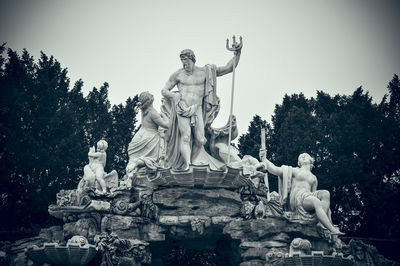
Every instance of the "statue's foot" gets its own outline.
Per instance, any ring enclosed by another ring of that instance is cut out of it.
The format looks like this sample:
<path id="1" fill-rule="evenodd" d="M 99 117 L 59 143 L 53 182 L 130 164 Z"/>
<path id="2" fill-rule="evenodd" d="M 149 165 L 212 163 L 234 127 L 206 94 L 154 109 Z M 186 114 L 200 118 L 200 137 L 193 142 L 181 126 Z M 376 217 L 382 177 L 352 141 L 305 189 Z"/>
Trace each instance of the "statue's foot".
<path id="1" fill-rule="evenodd" d="M 338 228 L 334 227 L 336 228 L 332 231 L 331 232 L 332 235 L 345 235 L 345 233 L 341 232 Z"/>
<path id="2" fill-rule="evenodd" d="M 175 171 L 180 171 L 180 172 L 184 171 L 188 171 L 190 168 L 190 166 L 188 165 L 184 165 L 181 167 L 173 169 Z"/>
<path id="3" fill-rule="evenodd" d="M 133 178 L 136 173 L 138 169 L 136 168 L 127 173 L 128 178 Z"/>
<path id="4" fill-rule="evenodd" d="M 101 190 L 96 190 L 95 193 L 99 195 L 103 195 L 107 194 L 107 191 Z"/>

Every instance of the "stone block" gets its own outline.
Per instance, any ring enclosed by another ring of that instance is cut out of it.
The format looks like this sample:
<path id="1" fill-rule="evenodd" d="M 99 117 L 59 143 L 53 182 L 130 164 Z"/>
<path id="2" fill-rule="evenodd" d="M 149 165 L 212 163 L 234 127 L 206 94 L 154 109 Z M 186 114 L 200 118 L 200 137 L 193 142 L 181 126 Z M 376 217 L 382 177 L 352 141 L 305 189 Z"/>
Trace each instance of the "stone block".
<path id="1" fill-rule="evenodd" d="M 107 215 L 102 219 L 101 224 L 101 230 L 115 233 L 117 236 L 123 239 L 137 239 L 147 241 L 161 241 L 165 240 L 164 229 L 160 226 L 151 222 L 150 220 L 142 217 L 135 217 L 116 215 Z"/>
<path id="2" fill-rule="evenodd" d="M 288 244 L 283 242 L 275 241 L 263 241 L 253 242 L 245 241 L 240 244 L 240 247 L 245 249 L 252 248 L 275 248 L 288 247 Z"/>
<path id="3" fill-rule="evenodd" d="M 160 208 L 160 215 L 170 215 L 183 216 L 187 215 L 204 216 L 233 216 L 239 214 L 241 205 L 240 194 L 224 189 L 201 189 L 179 188 L 168 188 L 160 190 L 154 192 L 153 197 L 153 202 Z"/>
<path id="4" fill-rule="evenodd" d="M 290 243 L 292 239 L 291 239 L 289 235 L 285 233 L 279 233 L 279 234 L 272 236 L 271 239 L 272 240 L 288 243 Z"/>
<path id="5" fill-rule="evenodd" d="M 64 240 L 64 237 L 63 230 L 62 226 L 54 226 L 47 228 L 43 228 L 40 230 L 39 237 L 43 238 L 44 239 L 48 242 L 59 242 Z"/>
<path id="6" fill-rule="evenodd" d="M 241 253 L 241 257 L 245 260 L 262 259 L 260 260 L 265 259 L 265 255 L 268 251 L 268 249 L 266 248 L 254 247 L 256 248 L 250 248 L 245 251 Z"/>
<path id="7" fill-rule="evenodd" d="M 265 265 L 265 261 L 263 260 L 248 260 L 250 261 L 245 261 L 239 264 L 241 265 L 238 266 L 263 266 Z"/>
<path id="8" fill-rule="evenodd" d="M 238 239 L 246 241 L 256 241 L 271 237 L 272 235 L 276 235 L 280 233 L 291 234 L 295 235 L 304 236 L 304 238 L 320 238 L 315 225 L 307 225 L 296 223 L 289 222 L 283 218 L 268 217 L 264 219 L 248 220 L 243 220 L 237 219 L 227 224 L 224 228 L 224 234 L 228 235 L 234 239 Z"/>
<path id="9" fill-rule="evenodd" d="M 100 229 L 95 219 L 93 218 L 82 218 L 78 220 L 79 221 L 64 224 L 63 229 L 64 236 L 67 240 L 68 239 L 76 235 L 79 235 L 85 237 L 92 245 L 94 242 L 94 236 L 100 232 Z"/>

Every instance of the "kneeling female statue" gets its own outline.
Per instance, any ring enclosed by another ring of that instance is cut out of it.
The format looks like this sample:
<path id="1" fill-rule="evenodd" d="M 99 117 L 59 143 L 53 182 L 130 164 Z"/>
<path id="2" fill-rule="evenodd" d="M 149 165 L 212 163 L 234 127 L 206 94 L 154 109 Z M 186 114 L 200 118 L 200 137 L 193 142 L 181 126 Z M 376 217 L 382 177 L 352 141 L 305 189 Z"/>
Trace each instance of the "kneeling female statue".
<path id="1" fill-rule="evenodd" d="M 128 147 L 129 161 L 126 170 L 128 177 L 132 177 L 136 170 L 141 166 L 147 166 L 147 167 L 155 170 L 159 163 L 161 155 L 161 136 L 159 131 L 159 127 L 168 128 L 169 122 L 167 118 L 157 112 L 153 106 L 154 96 L 148 92 L 142 92 L 139 96 L 139 104 L 141 111 L 142 119 L 142 123 L 140 128 L 133 138 Z"/>

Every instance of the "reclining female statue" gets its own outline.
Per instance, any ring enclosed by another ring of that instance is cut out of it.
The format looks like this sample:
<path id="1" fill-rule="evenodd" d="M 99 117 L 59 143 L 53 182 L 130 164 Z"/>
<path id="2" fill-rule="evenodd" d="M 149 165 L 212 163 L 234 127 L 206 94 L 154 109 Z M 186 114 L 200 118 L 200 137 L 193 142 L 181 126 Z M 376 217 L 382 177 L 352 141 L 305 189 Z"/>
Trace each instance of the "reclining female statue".
<path id="1" fill-rule="evenodd" d="M 298 167 L 283 166 L 279 167 L 275 166 L 272 162 L 265 158 L 265 151 L 260 149 L 260 158 L 266 170 L 272 174 L 278 176 L 279 192 L 280 193 L 282 206 L 286 204 L 289 193 L 289 202 L 290 210 L 293 211 L 297 219 L 305 221 L 312 221 L 316 217 L 321 224 L 331 232 L 331 234 L 340 235 L 344 234 L 338 230 L 339 229 L 332 224 L 330 205 L 330 193 L 326 190 L 317 190 L 318 181 L 315 175 L 311 171 L 314 160 L 309 154 L 305 153 L 300 154 L 298 158 Z"/>

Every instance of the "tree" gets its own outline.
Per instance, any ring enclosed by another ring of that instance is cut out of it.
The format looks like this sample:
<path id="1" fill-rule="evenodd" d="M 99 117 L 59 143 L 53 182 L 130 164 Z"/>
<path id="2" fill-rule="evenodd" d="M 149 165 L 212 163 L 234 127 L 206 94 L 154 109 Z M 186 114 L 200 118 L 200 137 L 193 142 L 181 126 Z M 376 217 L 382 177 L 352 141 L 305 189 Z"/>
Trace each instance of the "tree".
<path id="1" fill-rule="evenodd" d="M 270 131 L 269 152 L 274 161 L 278 164 L 286 164 L 297 165 L 298 155 L 304 152 L 307 152 L 314 156 L 312 153 L 315 149 L 318 131 L 316 129 L 316 123 L 312 108 L 313 102 L 314 101 L 306 99 L 303 94 L 295 94 L 291 96 L 285 95 L 282 105 L 276 105 L 274 114 L 272 117 L 272 126 L 269 126 L 274 129 Z"/>
<path id="2" fill-rule="evenodd" d="M 260 136 L 261 128 L 264 127 L 264 129 L 267 125 L 266 121 L 261 119 L 261 117 L 257 115 L 255 115 L 248 128 L 248 133 L 240 136 L 238 144 L 241 156 L 248 155 L 250 155 L 256 158 L 258 158 L 259 149 L 261 148 L 261 140 Z"/>
<path id="3" fill-rule="evenodd" d="M 69 82 L 66 69 L 62 69 L 58 61 L 42 52 L 38 64 L 34 63 L 33 59 L 25 49 L 21 57 L 9 48 L 7 61 L 1 78 L 2 93 L 6 96 L 1 103 L 2 117 L 1 127 L 3 144 L 1 154 L 2 182 L 7 190 L 2 190 L 3 205 L 2 211 L 16 219 L 7 226 L 22 225 L 26 227 L 36 223 L 41 223 L 47 215 L 47 204 L 54 192 L 67 182 L 67 164 L 63 164 L 68 151 L 64 145 L 71 136 L 71 124 L 66 119 L 68 107 L 68 92 Z M 37 193 L 41 193 L 42 197 L 37 197 Z"/>
<path id="4" fill-rule="evenodd" d="M 76 187 L 83 172 L 83 167 L 88 161 L 88 148 L 103 138 L 109 141 L 110 147 L 107 167 L 118 171 L 120 176 L 126 166 L 127 158 L 126 149 L 132 135 L 135 130 L 137 97 L 127 100 L 125 106 L 119 105 L 112 108 L 108 99 L 108 84 L 104 83 L 99 89 L 95 88 L 85 98 L 82 93 L 83 80 L 78 80 L 70 90 L 66 71 L 58 61 L 42 52 L 37 64 L 25 49 L 21 56 L 9 48 L 4 58 L 5 44 L 0 47 L 0 86 L 2 94 L 0 101 L 0 213 L 2 217 L 12 217 L 0 221 L 0 231 L 9 233 L 0 237 L 9 239 L 27 236 L 18 234 L 18 230 L 31 235 L 41 227 L 56 222 L 48 215 L 47 206 L 55 201 L 56 193 L 61 189 L 71 189 Z"/>
<path id="5" fill-rule="evenodd" d="M 137 95 L 133 98 L 128 98 L 125 104 L 125 106 L 121 104 L 117 105 L 114 105 L 111 111 L 112 121 L 112 126 L 108 138 L 109 145 L 109 149 L 108 154 L 111 156 L 112 160 L 110 163 L 110 169 L 115 169 L 121 176 L 125 174 L 125 169 L 128 162 L 128 146 L 133 136 L 136 131 L 135 126 L 137 122 L 136 116 L 138 111 L 137 109 L 138 101 L 138 97 Z"/>
<path id="6" fill-rule="evenodd" d="M 400 221 L 400 209 L 395 200 L 400 190 L 399 182 L 400 164 L 399 154 L 400 125 L 396 121 L 398 94 L 400 93 L 398 77 L 395 75 L 389 86 L 390 99 L 384 98 L 381 104 L 374 104 L 369 94 L 360 87 L 350 96 L 338 95 L 333 97 L 319 90 L 316 98 L 306 99 L 303 94 L 285 95 L 281 105 L 276 105 L 271 125 L 268 124 L 267 141 L 268 158 L 278 165 L 286 164 L 296 166 L 298 155 L 303 152 L 308 152 L 316 159 L 314 173 L 318 177 L 319 189 L 328 189 L 331 193 L 331 208 L 333 212 L 333 220 L 347 233 L 354 236 L 382 237 L 399 238 L 400 233 L 397 225 Z M 258 146 L 253 152 L 252 148 L 259 143 L 259 130 L 254 130 L 255 125 L 254 118 L 250 125 L 248 133 L 240 137 L 239 147 L 242 154 L 255 154 Z"/>
<path id="7" fill-rule="evenodd" d="M 112 117 L 109 111 L 111 107 L 111 105 L 108 99 L 108 90 L 109 84 L 105 82 L 100 88 L 99 90 L 94 87 L 92 91 L 87 95 L 86 99 L 87 109 L 86 108 L 87 115 L 87 119 L 85 125 L 85 131 L 88 142 L 92 146 L 96 144 L 100 139 L 106 139 L 109 135 L 109 131 L 112 125 Z"/>

